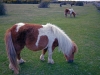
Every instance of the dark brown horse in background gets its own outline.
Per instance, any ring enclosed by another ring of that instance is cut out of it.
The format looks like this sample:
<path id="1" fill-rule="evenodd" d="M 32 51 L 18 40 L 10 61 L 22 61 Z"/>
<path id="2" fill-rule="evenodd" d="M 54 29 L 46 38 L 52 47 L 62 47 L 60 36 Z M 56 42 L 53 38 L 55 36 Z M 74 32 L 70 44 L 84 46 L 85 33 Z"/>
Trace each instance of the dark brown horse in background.
<path id="1" fill-rule="evenodd" d="M 62 51 L 66 59 L 70 63 L 72 63 L 74 59 L 74 54 L 77 50 L 77 46 L 76 45 L 67 35 L 67 34 L 64 33 L 63 30 L 62 30 L 58 27 L 52 24 L 48 23 L 45 25 L 34 24 L 24 23 L 18 23 L 14 25 L 6 31 L 5 38 L 6 49 L 9 60 L 9 68 L 15 71 L 13 72 L 16 74 L 20 73 L 19 72 L 19 69 L 18 64 L 25 62 L 21 57 L 20 55 L 21 51 L 24 47 L 25 46 L 29 49 L 35 51 L 37 51 L 42 50 L 42 54 L 40 55 L 40 59 L 44 61 L 45 60 L 44 57 L 45 54 L 48 50 L 48 63 L 49 63 L 53 64 L 54 62 L 52 58 L 52 54 L 54 49 L 58 46 L 60 51 Z"/>

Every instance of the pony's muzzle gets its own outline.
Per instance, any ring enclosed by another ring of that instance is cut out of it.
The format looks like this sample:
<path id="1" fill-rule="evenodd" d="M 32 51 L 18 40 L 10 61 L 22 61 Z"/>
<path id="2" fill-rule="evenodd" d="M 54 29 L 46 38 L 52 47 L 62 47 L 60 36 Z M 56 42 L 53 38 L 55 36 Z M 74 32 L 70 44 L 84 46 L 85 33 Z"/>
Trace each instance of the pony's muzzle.
<path id="1" fill-rule="evenodd" d="M 73 63 L 73 60 L 68 60 L 68 63 Z"/>

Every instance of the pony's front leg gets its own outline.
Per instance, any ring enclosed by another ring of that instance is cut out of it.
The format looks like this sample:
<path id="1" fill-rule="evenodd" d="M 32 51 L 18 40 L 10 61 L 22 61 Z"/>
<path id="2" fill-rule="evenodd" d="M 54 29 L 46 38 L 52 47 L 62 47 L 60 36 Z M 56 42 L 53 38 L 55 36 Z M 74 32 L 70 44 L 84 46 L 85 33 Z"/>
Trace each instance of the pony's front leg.
<path id="1" fill-rule="evenodd" d="M 44 56 L 47 51 L 47 48 L 43 50 L 41 55 L 40 56 L 40 60 L 44 61 L 44 59 L 45 61 Z"/>
<path id="2" fill-rule="evenodd" d="M 53 64 L 54 64 L 54 60 L 52 58 L 52 53 L 53 53 L 51 48 L 49 48 L 48 51 L 48 63 Z"/>
<path id="3" fill-rule="evenodd" d="M 72 17 L 72 14 L 70 14 L 70 17 Z"/>

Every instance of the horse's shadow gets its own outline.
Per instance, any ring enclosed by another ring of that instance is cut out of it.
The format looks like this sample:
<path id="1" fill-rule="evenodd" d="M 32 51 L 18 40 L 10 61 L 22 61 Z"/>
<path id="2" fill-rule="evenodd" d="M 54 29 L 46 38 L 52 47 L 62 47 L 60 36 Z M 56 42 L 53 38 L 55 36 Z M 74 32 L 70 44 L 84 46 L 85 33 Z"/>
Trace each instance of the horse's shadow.
<path id="1" fill-rule="evenodd" d="M 66 62 L 56 62 L 53 64 L 48 64 L 47 61 L 38 61 L 38 62 L 34 64 L 34 62 L 28 62 L 21 64 L 20 65 L 21 70 L 19 74 L 20 75 L 25 74 L 25 75 L 29 73 L 38 73 L 36 71 L 40 70 L 38 71 L 42 72 L 40 71 L 45 71 L 45 69 L 47 73 L 50 72 L 55 71 L 56 74 L 60 73 L 58 74 L 62 74 L 63 72 L 63 70 L 65 74 L 65 69 L 67 72 L 72 71 L 76 70 L 74 71 L 78 70 L 81 65 L 77 62 L 70 63 Z M 61 70 L 62 72 L 58 71 Z M 33 64 L 32 65 L 32 63 L 33 63 Z M 36 66 L 36 64 L 37 64 L 37 65 Z M 57 73 L 56 73 L 56 72 L 57 72 Z"/>

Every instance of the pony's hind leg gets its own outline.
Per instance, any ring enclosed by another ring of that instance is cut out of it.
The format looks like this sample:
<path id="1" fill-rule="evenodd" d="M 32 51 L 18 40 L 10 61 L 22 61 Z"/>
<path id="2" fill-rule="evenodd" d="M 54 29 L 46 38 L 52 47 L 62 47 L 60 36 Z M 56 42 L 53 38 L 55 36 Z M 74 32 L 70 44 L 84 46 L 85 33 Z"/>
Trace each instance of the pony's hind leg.
<path id="1" fill-rule="evenodd" d="M 17 58 L 17 63 L 20 64 L 27 62 L 26 61 L 22 59 L 20 55 L 22 48 L 18 49 L 20 50 L 16 50 Z"/>
<path id="2" fill-rule="evenodd" d="M 44 59 L 45 61 L 44 56 L 47 51 L 47 47 L 46 49 L 42 50 L 42 54 L 40 56 L 40 60 L 44 61 Z"/>
<path id="3" fill-rule="evenodd" d="M 17 60 L 18 64 L 21 64 L 27 62 L 21 58 L 19 53 L 18 55 L 17 53 Z"/>
<path id="4" fill-rule="evenodd" d="M 64 13 L 65 17 L 67 17 L 67 12 Z"/>

